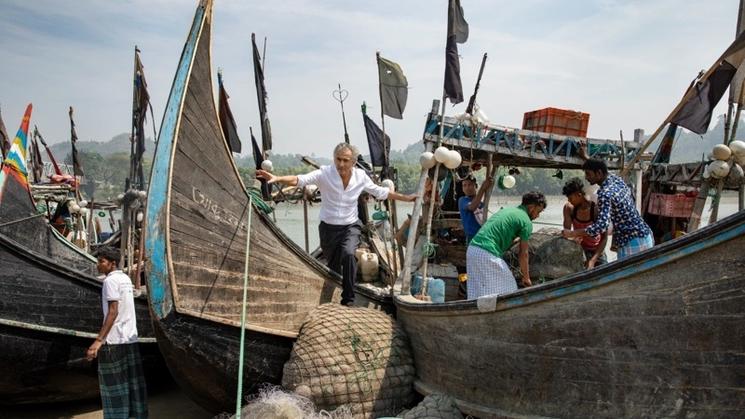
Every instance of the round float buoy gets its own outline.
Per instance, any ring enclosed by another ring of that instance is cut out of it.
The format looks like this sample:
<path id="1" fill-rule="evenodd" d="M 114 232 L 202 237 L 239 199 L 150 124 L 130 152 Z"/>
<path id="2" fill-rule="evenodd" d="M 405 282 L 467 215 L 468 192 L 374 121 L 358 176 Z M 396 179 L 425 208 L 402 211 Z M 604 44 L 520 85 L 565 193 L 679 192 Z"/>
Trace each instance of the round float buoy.
<path id="1" fill-rule="evenodd" d="M 725 161 L 719 160 L 715 160 L 709 164 L 709 171 L 712 177 L 719 179 L 726 177 L 730 170 L 729 164 Z"/>
<path id="2" fill-rule="evenodd" d="M 268 172 L 272 172 L 273 170 L 273 163 L 269 160 L 264 160 L 263 162 L 262 160 L 261 166 L 262 170 L 264 170 Z"/>
<path id="3" fill-rule="evenodd" d="M 731 157 L 732 152 L 730 148 L 726 145 L 722 144 L 719 144 L 713 147 L 712 152 L 713 157 L 717 160 L 726 161 Z"/>
<path id="4" fill-rule="evenodd" d="M 436 161 L 440 163 L 444 163 L 448 158 L 449 154 L 449 150 L 448 148 L 444 146 L 440 146 L 435 150 L 434 155 Z"/>
<path id="5" fill-rule="evenodd" d="M 445 161 L 443 162 L 446 168 L 451 169 L 455 169 L 461 165 L 462 158 L 459 152 L 455 150 L 450 150 L 447 157 Z"/>
<path id="6" fill-rule="evenodd" d="M 420 156 L 420 165 L 425 169 L 429 169 L 433 167 L 434 167 L 437 162 L 432 152 L 424 151 Z"/>

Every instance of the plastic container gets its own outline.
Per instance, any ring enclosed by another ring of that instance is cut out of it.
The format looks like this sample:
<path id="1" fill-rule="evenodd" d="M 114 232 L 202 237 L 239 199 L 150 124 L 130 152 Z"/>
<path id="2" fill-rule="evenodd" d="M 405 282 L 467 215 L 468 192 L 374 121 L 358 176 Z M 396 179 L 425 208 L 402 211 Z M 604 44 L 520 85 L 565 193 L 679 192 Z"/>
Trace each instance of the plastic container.
<path id="1" fill-rule="evenodd" d="M 580 137 L 586 137 L 588 128 L 590 115 L 586 113 L 570 110 L 560 109 L 550 107 L 524 113 L 522 128 L 528 130 L 564 135 Z"/>
<path id="2" fill-rule="evenodd" d="M 378 258 L 375 253 L 368 252 L 362 255 L 361 258 L 360 265 L 362 278 L 362 282 L 373 282 L 379 278 L 379 267 Z"/>
<path id="3" fill-rule="evenodd" d="M 413 273 L 410 291 L 413 296 L 417 295 L 421 292 L 422 282 L 422 277 L 421 273 L 418 272 L 414 274 Z"/>
<path id="4" fill-rule="evenodd" d="M 427 293 L 430 297 L 433 303 L 443 303 L 445 300 L 445 284 L 444 280 L 437 278 L 428 278 L 428 282 Z"/>

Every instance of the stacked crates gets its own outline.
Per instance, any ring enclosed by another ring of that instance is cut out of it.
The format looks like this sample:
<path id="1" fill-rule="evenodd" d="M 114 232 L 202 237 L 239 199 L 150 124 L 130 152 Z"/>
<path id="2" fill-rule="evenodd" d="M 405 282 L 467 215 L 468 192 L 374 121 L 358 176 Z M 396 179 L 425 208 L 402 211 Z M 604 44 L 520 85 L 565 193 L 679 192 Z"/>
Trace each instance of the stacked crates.
<path id="1" fill-rule="evenodd" d="M 522 126 L 522 129 L 563 135 L 578 137 L 586 137 L 590 115 L 586 113 L 549 107 L 525 113 Z"/>

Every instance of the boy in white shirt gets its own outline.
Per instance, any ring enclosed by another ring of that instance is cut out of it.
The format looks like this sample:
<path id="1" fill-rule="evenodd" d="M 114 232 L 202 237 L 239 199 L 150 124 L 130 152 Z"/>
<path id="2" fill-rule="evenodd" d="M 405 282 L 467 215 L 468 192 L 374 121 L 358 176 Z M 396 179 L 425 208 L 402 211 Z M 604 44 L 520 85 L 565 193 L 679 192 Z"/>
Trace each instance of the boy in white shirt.
<path id="1" fill-rule="evenodd" d="M 88 360 L 98 359 L 99 382 L 104 418 L 147 418 L 148 414 L 145 382 L 138 344 L 133 288 L 132 280 L 118 268 L 120 253 L 117 248 L 106 247 L 99 249 L 97 267 L 100 273 L 105 274 L 102 291 L 102 306 L 104 317 L 104 322 L 95 340 L 87 351 L 86 356 Z"/>

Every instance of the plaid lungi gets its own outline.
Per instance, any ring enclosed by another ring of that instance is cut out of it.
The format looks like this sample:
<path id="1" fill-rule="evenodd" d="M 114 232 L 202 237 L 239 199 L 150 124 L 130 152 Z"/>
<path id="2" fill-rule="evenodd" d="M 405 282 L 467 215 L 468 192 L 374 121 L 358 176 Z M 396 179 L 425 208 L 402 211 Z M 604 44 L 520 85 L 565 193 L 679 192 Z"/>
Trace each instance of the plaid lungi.
<path id="1" fill-rule="evenodd" d="M 640 252 L 644 250 L 652 248 L 654 245 L 654 241 L 651 234 L 649 234 L 644 237 L 636 237 L 630 240 L 627 244 L 622 247 L 618 249 L 617 256 L 619 260 Z"/>
<path id="2" fill-rule="evenodd" d="M 148 412 L 145 381 L 138 343 L 127 344 L 103 345 L 98 351 L 98 375 L 104 418 L 111 419 L 148 418 Z"/>
<path id="3" fill-rule="evenodd" d="M 499 258 L 485 250 L 476 246 L 470 245 L 467 250 L 467 271 L 468 275 L 467 296 L 469 300 L 479 298 L 488 295 L 498 295 L 511 293 L 517 290 L 517 286 L 516 281 L 508 265 L 503 259 Z"/>

